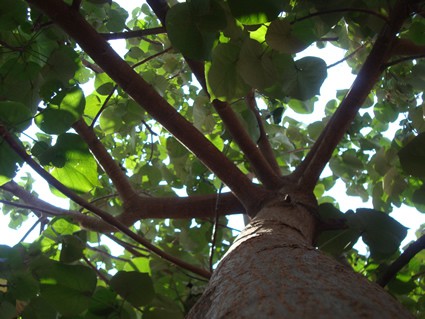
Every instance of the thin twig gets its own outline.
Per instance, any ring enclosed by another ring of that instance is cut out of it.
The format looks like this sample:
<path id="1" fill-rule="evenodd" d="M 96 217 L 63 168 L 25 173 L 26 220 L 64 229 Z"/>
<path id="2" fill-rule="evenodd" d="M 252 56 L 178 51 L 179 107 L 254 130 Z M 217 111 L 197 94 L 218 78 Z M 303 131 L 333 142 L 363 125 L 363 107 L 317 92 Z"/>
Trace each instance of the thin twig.
<path id="1" fill-rule="evenodd" d="M 209 259 L 210 271 L 213 272 L 213 260 L 217 237 L 218 229 L 218 220 L 219 222 L 218 208 L 220 197 L 221 192 L 223 187 L 223 183 L 221 183 L 220 186 L 218 193 L 215 210 L 216 212 L 213 225 L 211 239 L 211 246 Z"/>
<path id="2" fill-rule="evenodd" d="M 82 258 L 86 263 L 89 267 L 95 271 L 99 278 L 107 284 L 110 282 L 108 278 L 92 263 L 91 262 L 87 257 L 83 256 Z"/>
<path id="3" fill-rule="evenodd" d="M 145 238 L 132 231 L 128 227 L 113 216 L 90 203 L 72 191 L 49 173 L 29 156 L 21 145 L 17 143 L 15 139 L 7 130 L 3 125 L 0 125 L 0 134 L 13 150 L 20 157 L 45 180 L 50 184 L 76 203 L 81 206 L 92 212 L 104 221 L 142 245 L 161 258 L 170 262 L 171 263 L 208 278 L 211 276 L 211 272 L 197 267 L 163 251 Z"/>
<path id="4" fill-rule="evenodd" d="M 111 234 L 103 234 L 121 246 L 126 250 L 132 254 L 137 257 L 148 257 L 137 250 L 141 250 L 147 252 L 149 251 L 145 249 L 144 248 L 133 245 L 130 243 L 124 241 Z"/>
<path id="5" fill-rule="evenodd" d="M 388 60 L 391 56 L 393 46 L 396 40 L 396 37 L 404 21 L 409 15 L 408 7 L 404 0 L 398 0 L 394 6 L 388 23 L 383 27 L 376 40 L 367 58 L 357 76 L 350 90 L 345 97 L 314 144 L 311 150 L 306 157 L 291 176 L 295 180 L 297 180 L 300 187 L 313 190 L 321 173 L 331 157 L 333 152 L 347 131 L 361 106 L 371 90 L 378 80 L 382 72 L 382 67 Z"/>
<path id="6" fill-rule="evenodd" d="M 29 229 L 19 241 L 19 243 L 22 243 L 29 235 L 35 228 L 40 222 L 41 224 L 42 219 L 46 218 L 45 217 L 41 217 L 37 219 L 37 220 Z"/>
<path id="7" fill-rule="evenodd" d="M 115 91 L 117 90 L 118 86 L 119 85 L 114 85 L 101 107 L 93 119 L 92 123 L 89 126 L 93 128 L 94 126 L 101 114 L 106 108 Z M 131 66 L 134 69 L 139 66 L 169 51 L 170 51 L 171 48 L 167 48 L 159 52 L 140 61 Z M 153 132 L 147 124 L 143 121 L 142 120 L 143 123 L 147 128 L 151 134 L 157 135 L 157 134 Z"/>
<path id="8" fill-rule="evenodd" d="M 261 152 L 276 174 L 278 175 L 282 174 L 280 168 L 276 160 L 276 158 L 265 130 L 263 120 L 261 117 L 255 98 L 255 94 L 252 89 L 245 98 L 246 103 L 255 116 L 257 121 L 258 127 L 260 132 L 260 136 L 256 144 L 260 147 Z"/>
<path id="9" fill-rule="evenodd" d="M 420 54 L 422 55 L 417 55 L 409 56 L 401 58 L 394 60 L 391 61 L 383 65 L 383 69 L 385 69 L 389 67 L 393 66 L 397 64 L 412 60 L 425 58 L 425 54 Z"/>
<path id="10" fill-rule="evenodd" d="M 389 18 L 375 11 L 361 8 L 341 8 L 339 9 L 335 9 L 320 11 L 312 13 L 300 18 L 295 19 L 291 24 L 296 23 L 317 16 L 328 14 L 344 12 L 348 12 L 363 13 L 375 16 L 389 24 Z"/>
<path id="11" fill-rule="evenodd" d="M 364 48 L 367 42 L 364 43 L 358 47 L 352 52 L 340 60 L 327 66 L 327 69 L 329 69 L 337 65 L 346 61 L 352 57 L 356 54 L 362 49 Z"/>

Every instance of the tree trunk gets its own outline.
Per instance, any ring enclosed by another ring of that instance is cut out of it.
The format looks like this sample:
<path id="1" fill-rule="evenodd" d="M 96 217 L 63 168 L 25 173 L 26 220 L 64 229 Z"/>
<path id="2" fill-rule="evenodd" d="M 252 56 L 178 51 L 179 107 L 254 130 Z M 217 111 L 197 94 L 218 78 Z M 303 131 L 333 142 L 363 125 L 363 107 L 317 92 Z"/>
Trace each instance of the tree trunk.
<path id="1" fill-rule="evenodd" d="M 315 219 L 303 206 L 291 203 L 280 203 L 263 208 L 236 240 L 213 274 L 207 289 L 188 315 L 190 319 L 212 318 L 297 318 L 413 318 L 409 312 L 382 288 L 354 272 L 350 267 L 343 265 L 312 246 L 314 233 Z"/>

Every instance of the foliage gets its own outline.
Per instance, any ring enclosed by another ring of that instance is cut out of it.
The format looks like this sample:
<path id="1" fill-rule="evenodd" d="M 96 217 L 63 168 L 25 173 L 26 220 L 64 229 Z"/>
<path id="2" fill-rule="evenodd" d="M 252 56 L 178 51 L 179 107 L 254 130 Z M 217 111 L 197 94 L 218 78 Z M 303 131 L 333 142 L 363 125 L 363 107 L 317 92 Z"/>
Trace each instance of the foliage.
<path id="1" fill-rule="evenodd" d="M 0 319 L 14 318 L 18 314 L 26 319 L 47 318 L 183 318 L 202 292 L 211 270 L 226 252 L 236 233 L 228 227 L 226 215 L 241 213 L 255 214 L 258 201 L 283 185 L 282 174 L 294 173 L 317 198 L 324 227 L 316 245 L 374 281 L 379 278 L 402 253 L 406 229 L 387 214 L 404 204 L 425 212 L 424 160 L 425 154 L 423 89 L 425 82 L 423 1 L 363 1 L 359 0 L 293 1 L 188 0 L 183 2 L 148 1 L 129 13 L 114 1 L 4 0 L 0 2 L 0 197 L 3 213 L 10 217 L 10 227 L 18 229 L 32 211 L 39 219 L 42 231 L 34 242 L 0 247 Z M 296 54 L 314 46 L 331 50 L 334 45 L 347 51 L 345 60 L 359 79 L 350 92 L 336 92 L 335 98 L 326 104 L 324 117 L 306 125 L 284 114 L 289 107 L 299 113 L 311 113 L 319 107 L 316 102 L 329 67 L 319 55 L 300 58 Z M 409 259 L 400 272 L 394 275 L 386 288 L 419 318 L 425 317 L 424 250 Z M 343 214 L 334 199 L 325 194 L 339 179 L 345 183 L 349 195 L 372 201 L 374 208 L 356 208 Z M 24 175 L 29 165 L 49 182 L 52 195 L 71 199 L 66 210 L 39 198 L 32 174 Z M 114 54 L 105 39 L 124 39 L 127 52 L 121 58 Z M 370 251 L 365 257 L 352 247 L 361 236 Z M 118 256 L 104 243 L 107 236 L 125 249 Z M 397 23 L 391 8 L 398 6 L 407 11 Z M 399 127 L 391 140 L 383 133 L 392 125 Z M 332 173 L 329 177 L 319 177 L 327 162 Z M 394 28 L 392 38 L 385 33 L 385 24 Z M 225 184 L 233 193 L 222 190 Z"/>

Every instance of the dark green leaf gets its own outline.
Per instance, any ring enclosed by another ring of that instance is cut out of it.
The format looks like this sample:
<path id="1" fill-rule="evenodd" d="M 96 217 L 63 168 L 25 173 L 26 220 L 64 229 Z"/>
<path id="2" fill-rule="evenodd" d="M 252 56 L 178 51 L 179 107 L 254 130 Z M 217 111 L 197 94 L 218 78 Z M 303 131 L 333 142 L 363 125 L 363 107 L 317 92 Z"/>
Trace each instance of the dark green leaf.
<path id="1" fill-rule="evenodd" d="M 28 107 L 23 104 L 24 103 L 9 101 L 0 101 L 0 122 L 10 128 L 19 132 L 23 131 L 31 125 L 32 119 L 32 114 Z"/>
<path id="2" fill-rule="evenodd" d="M 324 203 L 319 206 L 319 212 L 321 219 L 325 224 L 327 223 L 335 225 L 341 225 L 342 229 L 340 230 L 335 230 L 325 231 L 320 234 L 317 241 L 317 246 L 322 250 L 336 257 L 340 257 L 342 253 L 351 249 L 358 240 L 361 234 L 358 230 L 347 228 L 343 228 L 344 222 L 348 215 L 352 214 L 352 212 L 344 214 L 336 208 L 331 203 Z"/>
<path id="3" fill-rule="evenodd" d="M 10 31 L 26 22 L 27 12 L 27 7 L 24 1 L 20 0 L 2 0 L 0 3 L 0 30 L 5 31 Z"/>
<path id="4" fill-rule="evenodd" d="M 225 101 L 230 101 L 245 96 L 249 89 L 249 86 L 244 81 L 237 71 L 237 62 L 239 58 L 240 48 L 239 46 L 228 43 L 224 44 L 220 44 L 214 49 L 211 63 L 207 63 L 206 68 L 206 75 L 208 88 L 212 99 L 216 98 Z"/>
<path id="5" fill-rule="evenodd" d="M 314 29 L 314 24 L 308 19 L 298 23 L 291 25 L 289 20 L 284 19 L 272 21 L 267 30 L 266 37 L 267 44 L 272 48 L 282 53 L 291 54 L 297 53 L 307 48 L 312 43 L 315 38 Z"/>
<path id="6" fill-rule="evenodd" d="M 120 271 L 111 279 L 110 283 L 112 288 L 126 300 L 134 306 L 137 307 L 147 305 L 153 298 L 155 294 L 151 277 L 147 274 L 134 271 L 130 272 Z"/>
<path id="7" fill-rule="evenodd" d="M 237 64 L 237 69 L 244 81 L 252 87 L 257 88 L 264 88 L 272 86 L 277 79 L 277 75 L 273 63 L 271 55 L 266 52 L 265 53 L 266 47 L 254 40 L 248 39 L 243 42 Z"/>
<path id="8" fill-rule="evenodd" d="M 284 76 L 284 80 L 282 83 L 284 84 L 285 90 L 290 97 L 304 101 L 309 99 L 316 95 L 320 94 L 320 89 L 323 82 L 326 79 L 327 75 L 326 63 L 322 59 L 314 57 L 305 57 L 295 62 L 295 72 L 291 72 Z"/>
<path id="9" fill-rule="evenodd" d="M 363 241 L 369 246 L 372 257 L 379 259 L 386 258 L 390 256 L 398 250 L 401 243 L 407 234 L 407 228 L 388 215 L 379 211 L 368 209 L 357 209 L 355 214 L 350 216 L 349 220 L 350 226 L 354 229 L 358 229 L 362 234 Z"/>
<path id="10" fill-rule="evenodd" d="M 83 257 L 83 252 L 85 248 L 85 242 L 83 242 L 81 238 L 75 236 L 69 235 L 64 235 L 61 240 L 62 246 L 60 257 L 60 261 L 64 263 L 71 263 L 75 261 L 77 261 Z"/>
<path id="11" fill-rule="evenodd" d="M 23 162 L 22 158 L 16 154 L 16 153 L 0 136 L 0 157 L 1 161 L 0 170 L 0 186 L 11 180 L 16 174 L 19 166 L 22 166 Z M 20 145 L 21 143 L 19 140 L 18 142 Z"/>
<path id="12" fill-rule="evenodd" d="M 206 31 L 200 29 L 188 3 L 178 3 L 169 9 L 166 18 L 166 25 L 169 38 L 174 47 L 178 49 L 184 56 L 198 60 L 208 60 L 211 56 L 211 51 L 215 42 L 218 37 L 218 33 L 214 32 Z"/>
<path id="13" fill-rule="evenodd" d="M 401 149 L 398 154 L 402 168 L 407 173 L 417 177 L 425 177 L 425 132 L 424 132 L 413 138 L 410 142 Z"/>
<path id="14" fill-rule="evenodd" d="M 40 129 L 49 134 L 60 134 L 69 130 L 73 123 L 77 121 L 80 118 L 84 111 L 85 103 L 85 99 L 84 94 L 79 87 L 74 87 L 63 92 L 62 92 L 60 97 L 55 98 L 55 103 L 52 103 L 36 117 L 35 122 Z"/>
<path id="15" fill-rule="evenodd" d="M 35 279 L 30 273 L 21 271 L 19 272 L 14 272 L 8 280 L 9 290 L 8 288 L 8 293 L 13 299 L 20 300 L 28 300 L 36 296 L 39 291 L 39 287 L 38 283 Z"/>
<path id="16" fill-rule="evenodd" d="M 42 257 L 35 260 L 32 264 L 33 271 L 40 280 L 41 286 L 41 292 L 40 296 L 46 300 L 50 305 L 64 315 L 69 316 L 74 316 L 80 314 L 89 307 L 91 297 L 96 286 L 97 278 L 93 270 L 87 267 L 80 265 L 68 265 L 57 262 Z"/>
<path id="17" fill-rule="evenodd" d="M 16 305 L 4 300 L 3 300 L 1 301 L 0 302 L 0 319 L 15 319 L 16 317 Z"/>
<path id="18" fill-rule="evenodd" d="M 228 3 L 232 13 L 234 17 L 235 17 L 241 22 L 248 25 L 265 23 L 266 22 L 271 21 L 277 18 L 279 14 L 283 11 L 284 5 L 283 1 L 277 0 L 264 0 L 260 1 L 254 0 L 229 0 Z"/>
<path id="19" fill-rule="evenodd" d="M 38 297 L 36 297 L 31 300 L 29 304 L 25 307 L 23 314 L 23 319 L 56 319 L 57 317 L 57 312 L 45 299 Z"/>

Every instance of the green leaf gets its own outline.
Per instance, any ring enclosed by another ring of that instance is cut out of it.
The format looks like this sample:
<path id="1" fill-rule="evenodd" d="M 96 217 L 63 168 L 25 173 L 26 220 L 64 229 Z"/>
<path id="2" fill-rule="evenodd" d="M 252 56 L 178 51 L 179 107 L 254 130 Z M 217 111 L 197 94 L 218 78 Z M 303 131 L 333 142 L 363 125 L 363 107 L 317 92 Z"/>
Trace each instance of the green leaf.
<path id="1" fill-rule="evenodd" d="M 327 76 L 326 64 L 322 59 L 315 57 L 305 57 L 295 62 L 294 69 L 286 74 L 283 74 L 283 78 L 281 82 L 284 86 L 284 91 L 286 91 L 288 96 L 303 101 L 310 99 L 316 95 L 320 94 L 320 88 Z"/>
<path id="2" fill-rule="evenodd" d="M 41 292 L 40 297 L 44 298 L 50 305 L 62 314 L 66 316 L 74 316 L 79 314 L 88 309 L 91 300 L 91 296 L 95 290 L 97 279 L 95 272 L 90 268 L 80 265 L 68 265 L 50 260 L 45 257 L 40 257 L 32 263 L 32 267 L 33 271 L 40 280 L 41 286 Z"/>
<path id="3" fill-rule="evenodd" d="M 240 101 L 233 104 L 232 103 L 232 107 L 235 112 L 240 119 L 242 124 L 243 124 L 252 140 L 256 143 L 260 137 L 260 133 L 258 121 L 255 115 L 252 111 L 253 110 L 249 109 L 244 101 Z"/>
<path id="4" fill-rule="evenodd" d="M 16 28 L 26 23 L 27 13 L 27 7 L 24 1 L 20 0 L 2 0 L 0 3 L 0 30 L 5 31 L 11 31 Z"/>
<path id="5" fill-rule="evenodd" d="M 267 48 L 254 40 L 250 39 L 246 39 L 242 45 L 237 65 L 237 69 L 241 76 L 247 84 L 254 88 L 264 88 L 272 86 L 277 79 L 277 75 L 275 70 L 270 52 L 265 52 Z"/>
<path id="6" fill-rule="evenodd" d="M 358 230 L 354 229 L 346 228 L 347 229 L 325 231 L 320 234 L 317 240 L 317 246 L 322 250 L 332 255 L 332 256 L 339 257 L 342 253 L 351 249 L 358 240 L 361 234 Z M 343 225 L 343 221 L 353 212 L 350 212 L 344 214 L 331 204 L 329 203 L 324 203 L 319 206 L 319 214 L 324 223 L 328 223 L 339 224 Z"/>
<path id="7" fill-rule="evenodd" d="M 110 284 L 112 288 L 126 300 L 136 307 L 147 305 L 153 298 L 155 294 L 151 277 L 147 274 L 134 271 L 128 272 L 120 271 L 111 279 Z"/>
<path id="8" fill-rule="evenodd" d="M 52 52 L 47 61 L 44 67 L 42 68 L 41 73 L 45 79 L 45 81 L 58 81 L 65 86 L 67 86 L 69 82 L 74 76 L 79 67 L 79 63 L 80 59 L 78 54 L 74 50 L 71 46 L 61 46 Z"/>
<path id="9" fill-rule="evenodd" d="M 38 283 L 30 273 L 21 271 L 19 272 L 14 272 L 8 279 L 8 283 L 9 287 L 8 293 L 13 299 L 18 300 L 29 300 L 37 295 L 39 291 L 39 287 Z"/>
<path id="10" fill-rule="evenodd" d="M 404 171 L 409 174 L 416 177 L 425 177 L 425 132 L 422 132 L 411 140 L 411 141 L 400 150 L 398 154 L 400 161 L 401 166 Z"/>
<path id="11" fill-rule="evenodd" d="M 295 99 L 291 99 L 288 101 L 288 105 L 291 109 L 300 114 L 311 114 L 314 110 L 314 104 L 317 100 L 317 98 L 312 98 L 312 99 L 304 101 L 299 100 Z"/>
<path id="12" fill-rule="evenodd" d="M 189 4 L 192 15 L 196 23 L 200 30 L 208 32 L 216 32 L 222 30 L 226 28 L 227 22 L 225 11 L 217 0 L 189 0 L 187 3 Z"/>
<path id="13" fill-rule="evenodd" d="M 38 297 L 36 297 L 31 300 L 29 304 L 25 307 L 22 318 L 25 319 L 56 319 L 57 317 L 57 312 L 45 299 Z"/>
<path id="14" fill-rule="evenodd" d="M 206 63 L 206 74 L 208 90 L 211 95 L 211 99 L 219 99 L 223 101 L 231 101 L 241 97 L 245 96 L 249 89 L 249 86 L 244 81 L 237 70 L 237 62 L 239 58 L 240 47 L 233 44 L 228 43 L 224 44 L 220 44 L 214 49 L 211 63 Z"/>
<path id="15" fill-rule="evenodd" d="M 124 9 L 120 7 L 115 3 L 113 3 L 110 8 L 109 12 L 108 13 L 109 18 L 107 22 L 106 21 L 106 26 L 110 32 L 119 32 L 123 30 L 126 26 L 125 23 L 128 17 L 128 12 Z"/>
<path id="16" fill-rule="evenodd" d="M 389 257 L 397 251 L 402 241 L 407 236 L 407 228 L 402 225 L 397 221 L 385 213 L 371 209 L 363 209 L 356 209 L 356 214 L 350 216 L 349 220 L 350 226 L 354 229 L 358 229 L 362 234 L 363 241 L 369 246 L 372 257 L 378 259 L 383 259 Z"/>
<path id="17" fill-rule="evenodd" d="M 59 97 L 55 98 L 54 103 L 52 103 L 35 118 L 35 122 L 38 127 L 45 132 L 51 134 L 60 134 L 69 130 L 73 123 L 77 121 L 83 115 L 85 104 L 85 99 L 83 91 L 78 87 L 74 87 L 61 93 Z"/>
<path id="18" fill-rule="evenodd" d="M 101 95 L 110 95 L 113 90 L 115 86 L 115 85 L 111 78 L 105 73 L 97 73 L 95 79 L 95 84 L 94 82 L 95 88 L 97 93 Z"/>
<path id="19" fill-rule="evenodd" d="M 61 238 L 62 249 L 61 250 L 60 257 L 60 261 L 64 263 L 72 263 L 72 262 L 80 260 L 83 256 L 83 252 L 86 246 L 84 241 L 80 238 L 76 236 L 68 235 L 66 235 Z"/>
<path id="20" fill-rule="evenodd" d="M 166 18 L 166 26 L 169 38 L 174 47 L 178 49 L 184 56 L 197 60 L 208 60 L 211 56 L 211 51 L 215 42 L 218 38 L 218 33 L 216 32 L 205 31 L 199 28 L 196 17 L 195 18 L 188 3 L 179 3 L 169 8 Z"/>
<path id="21" fill-rule="evenodd" d="M 304 50 L 315 40 L 314 25 L 310 19 L 304 20 L 291 25 L 287 18 L 281 20 L 276 20 L 271 22 L 267 30 L 265 40 L 270 47 L 282 53 L 290 54 L 294 54 Z"/>
<path id="22" fill-rule="evenodd" d="M 242 23 L 248 25 L 257 24 L 261 24 L 276 19 L 281 12 L 283 11 L 284 7 L 284 1 L 276 0 L 264 0 L 260 1 L 256 0 L 228 0 L 228 4 L 233 15 L 236 18 Z"/>
<path id="23" fill-rule="evenodd" d="M 99 184 L 97 169 L 97 163 L 90 152 L 87 146 L 84 142 L 77 134 L 66 133 L 58 136 L 56 144 L 45 153 L 43 158 L 45 162 L 49 162 L 55 166 L 56 166 L 51 172 L 52 175 L 69 188 L 79 193 L 85 193 L 91 190 Z"/>
<path id="24" fill-rule="evenodd" d="M 91 300 L 89 309 L 92 314 L 101 315 L 109 314 L 114 312 L 115 308 L 116 296 L 117 296 L 115 292 L 108 288 L 100 286 L 98 286 Z"/>
<path id="25" fill-rule="evenodd" d="M 1 161 L 0 170 L 0 186 L 6 183 L 12 179 L 16 174 L 20 165 L 21 167 L 24 162 L 21 157 L 17 155 L 15 151 L 0 137 L 0 157 Z M 18 140 L 17 142 L 23 147 L 22 143 Z"/>
<path id="26" fill-rule="evenodd" d="M 16 305 L 9 302 L 5 300 L 1 300 L 3 301 L 0 301 L 0 319 L 15 319 L 16 317 Z"/>
<path id="27" fill-rule="evenodd" d="M 23 103 L 11 101 L 0 101 L 0 123 L 5 125 L 6 127 L 11 128 L 19 132 L 23 131 L 31 125 L 32 119 L 32 114 L 28 107 L 23 104 Z"/>

